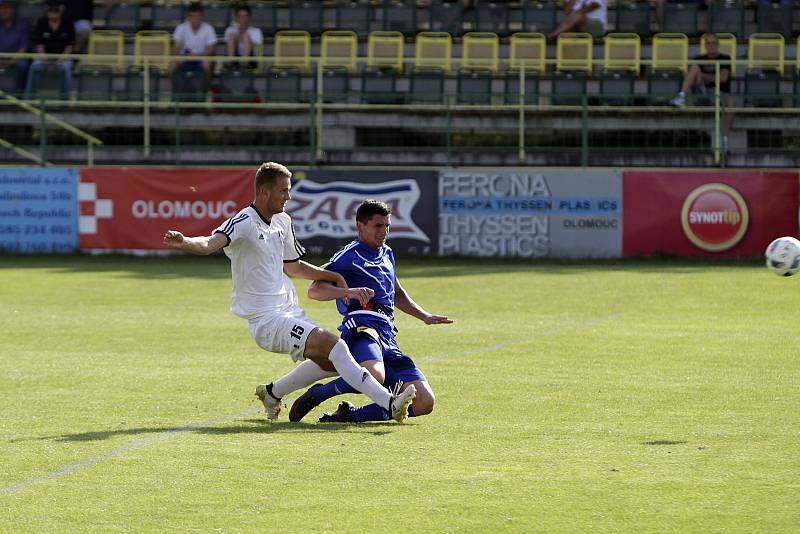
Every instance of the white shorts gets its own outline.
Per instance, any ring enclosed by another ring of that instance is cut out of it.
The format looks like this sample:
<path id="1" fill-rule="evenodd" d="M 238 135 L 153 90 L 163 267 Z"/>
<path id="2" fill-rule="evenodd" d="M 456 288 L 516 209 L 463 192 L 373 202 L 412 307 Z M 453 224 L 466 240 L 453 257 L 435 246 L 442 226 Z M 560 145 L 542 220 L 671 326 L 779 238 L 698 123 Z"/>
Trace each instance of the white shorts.
<path id="1" fill-rule="evenodd" d="M 272 314 L 250 322 L 249 327 L 251 336 L 259 347 L 267 351 L 290 355 L 294 361 L 303 361 L 304 353 L 308 336 L 318 325 L 309 319 L 301 308 L 296 307 L 288 311 Z"/>

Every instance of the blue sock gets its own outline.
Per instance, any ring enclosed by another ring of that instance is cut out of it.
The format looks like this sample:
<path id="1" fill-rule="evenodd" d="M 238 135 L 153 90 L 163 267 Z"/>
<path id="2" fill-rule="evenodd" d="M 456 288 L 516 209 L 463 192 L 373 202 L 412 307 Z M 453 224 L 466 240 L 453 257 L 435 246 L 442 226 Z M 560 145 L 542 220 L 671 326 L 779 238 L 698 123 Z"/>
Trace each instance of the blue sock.
<path id="1" fill-rule="evenodd" d="M 312 396 L 321 403 L 322 402 L 335 396 L 347 393 L 358 393 L 358 391 L 351 386 L 342 378 L 337 379 L 329 382 L 315 388 Z"/>
<path id="2" fill-rule="evenodd" d="M 415 417 L 415 412 L 414 414 L 413 406 L 409 405 L 408 410 L 407 409 L 409 417 Z"/>
<path id="3" fill-rule="evenodd" d="M 389 412 L 380 406 L 374 403 L 352 409 L 349 414 L 349 420 L 353 422 L 382 421 L 387 421 L 390 417 Z"/>

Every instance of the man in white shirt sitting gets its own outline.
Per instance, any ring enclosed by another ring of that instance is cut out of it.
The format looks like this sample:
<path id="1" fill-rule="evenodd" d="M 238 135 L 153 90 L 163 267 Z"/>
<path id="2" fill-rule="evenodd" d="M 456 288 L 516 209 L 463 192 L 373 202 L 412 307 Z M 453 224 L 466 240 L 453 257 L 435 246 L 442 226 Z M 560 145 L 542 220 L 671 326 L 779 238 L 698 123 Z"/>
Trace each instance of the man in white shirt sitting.
<path id="1" fill-rule="evenodd" d="M 263 41 L 263 35 L 260 29 L 250 25 L 251 11 L 250 7 L 245 4 L 239 4 L 235 7 L 233 23 L 225 30 L 224 39 L 226 43 L 228 56 L 234 56 L 247 57 L 256 55 L 256 47 L 262 45 Z M 250 66 L 254 68 L 257 64 L 251 61 Z"/>
<path id="2" fill-rule="evenodd" d="M 199 56 L 209 56 L 214 55 L 217 38 L 215 31 L 210 24 L 203 22 L 203 8 L 201 3 L 197 1 L 188 3 L 186 21 L 177 26 L 173 34 L 173 55 Z M 180 69 L 197 69 L 201 67 L 207 75 L 211 74 L 212 63 L 204 59 L 203 61 L 184 61 L 177 65 Z M 176 65 L 172 64 L 170 69 L 174 69 Z"/>
<path id="3" fill-rule="evenodd" d="M 606 0 L 567 0 L 563 8 L 567 16 L 548 36 L 548 40 L 555 40 L 561 33 L 568 32 L 584 32 L 589 33 L 596 39 L 601 38 L 605 35 L 607 27 L 607 13 Z"/>

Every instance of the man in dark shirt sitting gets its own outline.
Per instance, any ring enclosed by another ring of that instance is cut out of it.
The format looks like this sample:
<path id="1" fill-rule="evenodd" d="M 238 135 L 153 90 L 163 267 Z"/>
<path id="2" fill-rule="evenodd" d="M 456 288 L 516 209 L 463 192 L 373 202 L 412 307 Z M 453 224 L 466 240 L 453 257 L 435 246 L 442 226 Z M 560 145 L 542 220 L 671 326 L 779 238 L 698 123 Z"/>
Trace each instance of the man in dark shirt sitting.
<path id="1" fill-rule="evenodd" d="M 686 95 L 689 91 L 700 94 L 714 95 L 716 88 L 716 69 L 713 63 L 703 64 L 696 64 L 691 65 L 684 78 L 680 92 L 670 103 L 677 107 L 686 107 Z M 729 55 L 719 53 L 719 41 L 716 35 L 710 32 L 704 35 L 706 49 L 706 53 L 697 56 L 693 59 L 700 61 L 707 60 L 716 60 L 720 61 L 719 77 L 720 99 L 725 107 L 736 107 L 736 98 L 730 95 L 731 59 Z M 725 110 L 724 117 L 724 126 L 721 147 L 723 151 L 728 151 L 728 138 L 734 118 L 734 113 Z"/>
<path id="2" fill-rule="evenodd" d="M 8 52 L 17 53 L 23 53 L 28 52 L 29 42 L 29 26 L 27 21 L 17 16 L 16 9 L 16 4 L 14 0 L 0 0 L 0 53 Z M 17 77 L 16 90 L 23 90 L 30 61 L 26 59 L 0 57 L 0 68 L 15 68 Z"/>
<path id="3" fill-rule="evenodd" d="M 73 25 L 64 19 L 64 7 L 63 0 L 47 0 L 47 15 L 39 18 L 34 27 L 32 39 L 35 52 L 42 54 L 72 54 L 75 37 Z M 62 59 L 48 58 L 44 60 L 38 59 L 31 66 L 26 85 L 26 98 L 30 98 L 32 94 L 34 77 L 36 73 L 55 67 L 59 68 L 64 74 L 65 85 L 64 90 L 68 93 L 71 87 L 73 61 L 69 59 Z"/>

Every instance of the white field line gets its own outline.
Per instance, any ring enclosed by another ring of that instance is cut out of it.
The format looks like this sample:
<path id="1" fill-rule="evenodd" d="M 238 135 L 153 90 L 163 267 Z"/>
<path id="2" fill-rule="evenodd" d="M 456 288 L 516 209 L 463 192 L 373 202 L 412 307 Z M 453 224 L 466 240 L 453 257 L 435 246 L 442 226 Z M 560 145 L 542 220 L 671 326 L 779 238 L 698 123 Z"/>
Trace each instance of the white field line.
<path id="1" fill-rule="evenodd" d="M 0 497 L 21 491 L 37 485 L 43 484 L 55 479 L 81 470 L 101 462 L 144 447 L 170 439 L 184 433 L 192 432 L 202 428 L 229 422 L 257 412 L 260 407 L 252 407 L 240 413 L 196 423 L 165 431 L 149 437 L 140 439 L 99 454 L 65 466 L 48 474 L 0 488 Z M 477 354 L 528 343 L 537 338 L 560 334 L 566 332 L 588 329 L 617 319 L 622 314 L 616 313 L 596 319 L 553 327 L 536 332 L 525 338 L 489 345 L 468 350 L 419 358 L 416 361 L 427 363 L 455 358 L 462 358 Z"/>
<path id="2" fill-rule="evenodd" d="M 67 465 L 57 470 L 42 476 L 0 488 L 0 496 L 8 495 L 38 485 L 45 483 L 65 475 L 73 473 L 101 462 L 121 455 L 127 452 L 143 448 L 152 444 L 164 441 L 185 433 L 192 432 L 199 429 L 232 421 L 257 412 L 259 407 L 253 407 L 237 414 L 204 421 L 165 431 L 152 436 L 140 439 L 107 451 L 98 455 L 89 457 L 72 464 Z"/>

